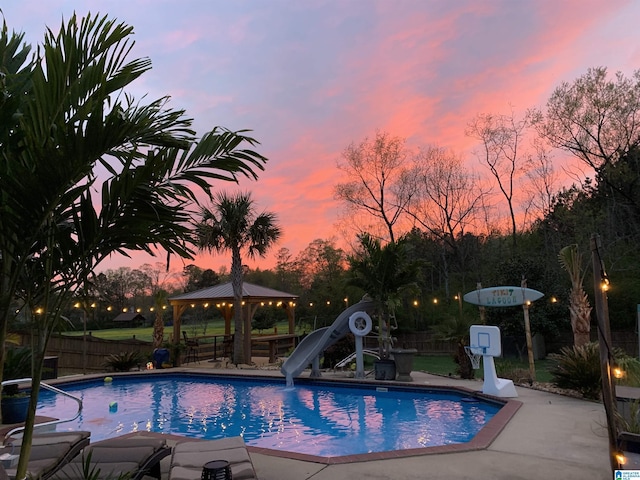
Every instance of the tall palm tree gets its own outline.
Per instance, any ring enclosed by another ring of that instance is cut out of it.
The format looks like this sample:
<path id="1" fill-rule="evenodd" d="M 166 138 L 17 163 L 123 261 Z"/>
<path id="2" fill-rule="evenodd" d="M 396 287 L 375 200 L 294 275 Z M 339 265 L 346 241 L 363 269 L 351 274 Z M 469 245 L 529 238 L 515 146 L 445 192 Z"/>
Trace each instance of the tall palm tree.
<path id="1" fill-rule="evenodd" d="M 232 195 L 220 191 L 216 196 L 212 207 L 202 207 L 200 221 L 196 223 L 195 230 L 199 249 L 219 253 L 230 251 L 232 256 L 231 271 L 231 279 L 234 296 L 234 339 L 233 360 L 235 364 L 251 362 L 250 318 L 246 318 L 243 329 L 242 301 L 243 279 L 242 252 L 246 251 L 250 258 L 263 257 L 281 236 L 281 228 L 277 225 L 276 215 L 270 212 L 256 213 L 254 201 L 249 193 L 239 193 Z"/>
<path id="2" fill-rule="evenodd" d="M 44 355 L 50 334 L 60 320 L 63 310 L 97 265 L 112 253 L 138 249 L 154 254 L 159 250 L 192 259 L 188 206 L 196 200 L 194 185 L 210 194 L 210 179 L 237 181 L 238 174 L 257 179 L 254 169 L 262 169 L 266 158 L 241 146 L 257 144 L 248 136 L 216 128 L 197 141 L 183 110 L 168 110 L 166 97 L 143 105 L 123 90 L 151 67 L 149 59 L 126 60 L 132 46 L 132 28 L 104 17 L 88 16 L 79 20 L 74 16 L 55 33 L 48 29 L 43 44 L 29 61 L 30 49 L 22 44 L 22 35 L 9 32 L 5 24 L 0 31 L 0 226 L 0 373 L 9 320 L 16 314 L 12 302 L 18 297 L 35 333 L 33 386 L 16 478 L 24 478 L 29 456 Z"/>
<path id="3" fill-rule="evenodd" d="M 569 299 L 570 320 L 573 333 L 575 346 L 580 346 L 590 342 L 590 327 L 591 313 L 592 309 L 589 303 L 588 297 L 584 290 L 583 286 L 584 274 L 582 270 L 582 257 L 578 249 L 578 245 L 572 244 L 561 249 L 558 256 L 560 262 L 564 269 L 568 272 L 572 286 Z"/>

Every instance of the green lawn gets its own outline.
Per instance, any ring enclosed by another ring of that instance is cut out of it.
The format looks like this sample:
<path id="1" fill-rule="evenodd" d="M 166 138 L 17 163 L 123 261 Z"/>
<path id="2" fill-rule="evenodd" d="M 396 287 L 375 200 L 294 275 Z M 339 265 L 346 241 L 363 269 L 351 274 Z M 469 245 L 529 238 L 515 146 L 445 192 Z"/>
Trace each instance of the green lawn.
<path id="1" fill-rule="evenodd" d="M 116 328 L 101 330 L 91 330 L 91 334 L 98 338 L 110 340 L 121 340 L 130 339 L 134 337 L 139 340 L 152 342 L 153 327 L 135 327 L 133 328 Z M 218 320 L 205 324 L 200 324 L 194 325 L 190 324 L 182 325 L 181 330 L 186 331 L 189 336 L 216 335 L 224 335 L 224 320 Z M 276 326 L 279 333 L 288 333 L 288 323 L 284 322 L 276 324 Z M 165 340 L 169 340 L 170 335 L 173 333 L 173 326 L 165 326 L 164 333 Z M 64 335 L 75 336 L 80 336 L 84 333 L 81 331 L 65 332 Z M 273 330 L 265 331 L 260 333 L 272 333 Z"/>
<path id="2" fill-rule="evenodd" d="M 456 365 L 451 356 L 415 356 L 414 361 L 414 370 L 441 375 L 455 375 Z M 152 341 L 153 327 L 141 327 L 139 328 L 118 328 L 92 331 L 92 335 L 101 338 L 111 340 L 121 340 L 134 338 L 145 341 Z M 182 330 L 186 331 L 189 336 L 202 335 L 224 335 L 224 325 L 222 320 L 205 325 L 183 325 Z M 551 382 L 551 376 L 548 371 L 548 360 L 539 360 L 535 362 L 536 374 L 536 380 L 540 382 Z M 507 367 L 504 363 L 508 363 L 508 368 L 528 369 L 528 363 L 511 360 L 496 359 L 496 366 L 499 373 L 501 368 Z M 288 323 L 277 324 L 278 332 L 283 333 L 288 331 Z M 168 340 L 173 331 L 171 326 L 165 328 L 165 339 Z M 69 332 L 65 335 L 82 335 L 82 332 Z M 476 374 L 477 378 L 482 378 L 482 368 Z"/>
<path id="3" fill-rule="evenodd" d="M 414 370 L 426 372 L 444 376 L 455 375 L 457 365 L 454 363 L 452 356 L 416 356 L 414 359 Z M 535 360 L 536 381 L 541 382 L 550 382 L 552 377 L 548 370 L 550 364 L 548 360 Z M 503 368 L 515 368 L 528 370 L 529 366 L 527 361 L 521 362 L 509 359 L 510 360 L 496 358 L 495 361 L 498 372 Z M 483 378 L 483 373 L 482 368 L 476 372 L 477 378 Z"/>

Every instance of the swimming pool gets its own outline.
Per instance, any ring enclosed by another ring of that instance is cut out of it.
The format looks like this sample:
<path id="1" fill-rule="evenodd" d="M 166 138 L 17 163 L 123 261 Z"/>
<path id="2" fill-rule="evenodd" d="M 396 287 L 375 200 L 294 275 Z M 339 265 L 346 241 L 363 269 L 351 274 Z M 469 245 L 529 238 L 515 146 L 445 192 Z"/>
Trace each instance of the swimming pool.
<path id="1" fill-rule="evenodd" d="M 212 439 L 241 434 L 249 446 L 323 457 L 330 457 L 412 449 L 469 442 L 502 407 L 500 403 L 481 400 L 460 392 L 365 384 L 348 384 L 319 381 L 298 381 L 293 389 L 286 389 L 283 378 L 217 376 L 193 374 L 164 374 L 157 375 L 114 376 L 112 383 L 101 379 L 58 384 L 60 388 L 83 399 L 84 408 L 81 416 L 73 422 L 61 424 L 57 429 L 90 430 L 94 441 L 134 432 L 146 431 Z M 76 410 L 74 401 L 42 391 L 37 414 L 61 418 Z"/>

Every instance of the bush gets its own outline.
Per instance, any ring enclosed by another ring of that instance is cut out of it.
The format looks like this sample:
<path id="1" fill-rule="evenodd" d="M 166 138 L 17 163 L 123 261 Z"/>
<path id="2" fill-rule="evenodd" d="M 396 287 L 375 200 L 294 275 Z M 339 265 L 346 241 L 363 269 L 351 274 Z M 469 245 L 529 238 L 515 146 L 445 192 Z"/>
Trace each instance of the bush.
<path id="1" fill-rule="evenodd" d="M 616 384 L 636 387 L 640 387 L 640 362 L 637 358 L 629 356 L 625 354 L 616 354 L 616 360 L 617 366 L 624 372 L 624 376 L 620 379 L 616 380 Z"/>
<path id="2" fill-rule="evenodd" d="M 504 378 L 512 380 L 515 384 L 527 384 L 531 385 L 533 382 L 530 371 L 509 360 L 503 360 L 495 362 L 497 377 Z"/>
<path id="3" fill-rule="evenodd" d="M 27 378 L 31 376 L 32 358 L 32 351 L 27 347 L 11 347 L 6 350 L 5 354 L 5 358 L 3 366 L 3 380 L 15 380 L 23 378 Z M 19 393 L 19 384 L 13 384 L 3 387 L 2 394 L 6 396 L 14 396 Z"/>
<path id="4" fill-rule="evenodd" d="M 635 400 L 628 403 L 627 408 L 628 416 L 623 415 L 620 411 L 616 410 L 615 415 L 616 423 L 619 431 L 627 432 L 636 434 L 640 434 L 640 400 Z"/>
<path id="5" fill-rule="evenodd" d="M 549 358 L 558 364 L 552 366 L 549 370 L 553 377 L 552 381 L 557 387 L 571 389 L 579 392 L 586 398 L 599 400 L 602 386 L 599 344 L 595 341 L 578 347 L 563 347 L 559 354 L 550 354 Z M 640 385 L 640 362 L 627 354 L 619 348 L 614 348 L 612 352 L 613 361 L 624 371 L 624 378 L 615 381 L 619 384 L 635 386 Z"/>
<path id="6" fill-rule="evenodd" d="M 347 335 L 328 348 L 324 351 L 322 368 L 334 368 L 336 364 L 351 354 L 355 351 L 355 340 L 353 334 L 347 334 Z"/>
<path id="7" fill-rule="evenodd" d="M 585 398 L 596 399 L 600 398 L 601 386 L 601 374 L 600 355 L 598 343 L 592 342 L 581 346 L 563 347 L 559 354 L 550 354 L 548 358 L 558 363 L 550 368 L 550 372 L 553 378 L 552 383 L 561 388 L 565 388 L 575 390 L 581 393 Z"/>
<path id="8" fill-rule="evenodd" d="M 104 364 L 105 367 L 114 371 L 115 372 L 125 372 L 129 371 L 133 368 L 139 367 L 144 361 L 144 359 L 140 352 L 123 352 L 119 354 L 112 354 L 106 357 Z"/>

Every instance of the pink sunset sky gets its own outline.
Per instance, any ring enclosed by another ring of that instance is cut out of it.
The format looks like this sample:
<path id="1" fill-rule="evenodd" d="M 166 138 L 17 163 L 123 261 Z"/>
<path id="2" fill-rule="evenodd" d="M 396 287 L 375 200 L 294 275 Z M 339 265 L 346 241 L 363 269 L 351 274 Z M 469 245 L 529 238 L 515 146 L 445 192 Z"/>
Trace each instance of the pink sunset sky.
<path id="1" fill-rule="evenodd" d="M 453 149 L 462 155 L 470 169 L 481 171 L 483 167 L 472 153 L 478 142 L 464 134 L 467 123 L 478 113 L 522 113 L 530 107 L 543 107 L 553 90 L 563 81 L 571 82 L 591 68 L 602 66 L 630 77 L 640 65 L 640 2 L 627 0 L 301 0 L 76 0 L 11 0 L 1 7 L 9 29 L 25 32 L 28 43 L 40 43 L 47 25 L 55 31 L 72 14 L 105 13 L 134 27 L 136 44 L 131 58 L 146 56 L 152 60 L 154 68 L 134 84 L 133 94 L 154 99 L 169 94 L 172 108 L 185 108 L 200 134 L 218 125 L 233 129 L 249 129 L 261 144 L 257 150 L 270 159 L 258 182 L 242 181 L 239 189 L 251 191 L 260 209 L 275 212 L 285 234 L 265 260 L 244 262 L 252 268 L 273 267 L 276 250 L 285 246 L 295 256 L 313 240 L 335 238 L 339 246 L 345 243 L 335 228 L 341 205 L 333 198 L 333 187 L 344 180 L 335 166 L 346 146 L 382 131 L 405 138 L 410 148 L 432 144 Z M 98 270 L 163 261 L 136 254 L 130 259 L 116 257 Z M 230 267 L 230 257 L 204 254 L 194 262 L 204 268 Z M 556 168 L 562 171 L 567 156 L 556 156 Z M 232 189 L 230 184 L 219 184 L 219 189 Z"/>

